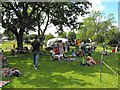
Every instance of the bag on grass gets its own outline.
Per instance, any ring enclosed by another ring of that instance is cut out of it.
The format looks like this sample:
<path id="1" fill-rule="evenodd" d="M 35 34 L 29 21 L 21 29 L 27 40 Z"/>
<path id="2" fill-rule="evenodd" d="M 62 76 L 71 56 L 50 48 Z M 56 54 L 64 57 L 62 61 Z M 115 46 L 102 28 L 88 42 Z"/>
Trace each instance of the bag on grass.
<path id="1" fill-rule="evenodd" d="M 14 72 L 14 76 L 18 77 L 22 76 L 22 74 L 19 70 L 15 70 Z"/>
<path id="2" fill-rule="evenodd" d="M 11 69 L 9 72 L 8 76 L 14 76 L 18 77 L 22 76 L 22 73 L 18 70 L 15 68 L 16 69 Z"/>

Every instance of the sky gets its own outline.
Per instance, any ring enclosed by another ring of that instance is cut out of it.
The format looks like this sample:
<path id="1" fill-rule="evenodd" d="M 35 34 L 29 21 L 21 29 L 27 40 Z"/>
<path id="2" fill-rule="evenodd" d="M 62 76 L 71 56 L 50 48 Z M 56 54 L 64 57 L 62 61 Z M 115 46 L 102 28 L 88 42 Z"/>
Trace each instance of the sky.
<path id="1" fill-rule="evenodd" d="M 110 14 L 114 14 L 115 19 L 118 23 L 118 3 L 120 0 L 92 0 L 92 2 L 93 6 L 92 9 L 98 11 L 102 11 L 105 15 L 106 16 Z M 93 9 L 93 8 L 94 8 L 95 9 Z M 90 1 L 91 1 L 91 0 L 90 0 Z"/>
<path id="2" fill-rule="evenodd" d="M 102 11 L 104 14 L 106 16 L 110 14 L 114 14 L 115 20 L 117 23 L 114 24 L 117 26 L 118 26 L 118 3 L 120 0 L 90 0 L 88 1 L 92 2 L 92 8 L 90 8 L 90 11 L 94 10 L 98 11 Z M 57 36 L 57 34 L 55 34 L 56 28 L 54 27 L 49 27 L 51 28 L 47 28 L 49 29 L 48 32 L 45 33 L 47 34 L 51 33 L 55 36 Z M 80 16 L 79 21 L 82 21 L 83 18 L 82 19 Z M 65 29 L 66 32 L 67 30 L 67 28 L 63 28 Z M 3 32 L 2 28 L 0 31 L 1 32 Z M 31 33 L 33 33 L 32 31 Z M 119 7 L 120 9 L 120 6 Z"/>
<path id="3" fill-rule="evenodd" d="M 105 6 L 104 10 L 102 11 L 106 14 L 104 15 L 109 15 L 110 13 L 114 14 L 115 19 L 118 23 L 118 2 L 102 2 L 102 5 Z"/>
<path id="4" fill-rule="evenodd" d="M 115 19 L 116 23 L 113 24 L 117 26 L 118 26 L 118 3 L 120 0 L 88 0 L 92 2 L 92 8 L 90 8 L 90 11 L 95 10 L 96 11 L 100 11 L 104 13 L 104 16 L 108 16 L 110 14 L 114 14 Z M 50 31 L 45 33 L 47 34 L 52 32 L 53 35 L 56 36 L 58 35 L 54 33 L 55 29 L 54 31 L 55 27 L 53 30 L 51 27 L 51 30 L 48 30 Z M 77 20 L 82 21 L 83 18 L 81 17 Z M 65 30 L 66 31 L 67 31 L 66 27 Z M 119 7 L 120 9 L 120 6 Z M 86 15 L 86 17 L 87 17 L 87 16 Z"/>

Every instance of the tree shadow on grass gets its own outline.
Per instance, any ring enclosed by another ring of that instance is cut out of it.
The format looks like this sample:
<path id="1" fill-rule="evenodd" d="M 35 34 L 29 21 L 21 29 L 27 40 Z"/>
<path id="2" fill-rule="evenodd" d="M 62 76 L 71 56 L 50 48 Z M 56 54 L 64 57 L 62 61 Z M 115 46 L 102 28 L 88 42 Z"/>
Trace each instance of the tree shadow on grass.
<path id="1" fill-rule="evenodd" d="M 18 78 L 17 79 L 13 77 L 14 82 L 10 84 L 6 87 L 15 87 L 14 84 L 16 80 L 20 82 L 16 85 L 17 87 L 15 88 L 24 88 L 31 87 L 35 88 L 40 87 L 57 88 L 61 88 L 65 87 L 72 88 L 76 87 L 77 88 L 82 87 L 91 86 L 94 84 L 85 81 L 85 79 L 81 77 L 82 78 L 78 77 L 77 79 L 77 75 L 79 75 L 89 77 L 95 78 L 99 76 L 95 74 L 100 72 L 100 65 L 98 65 L 87 67 L 81 66 L 79 65 L 81 57 L 79 60 L 73 62 L 61 61 L 63 62 L 55 61 L 53 62 L 49 61 L 50 57 L 48 54 L 46 56 L 42 56 L 41 54 L 39 61 L 39 68 L 38 70 L 34 70 L 32 63 L 32 54 L 28 54 L 18 55 L 15 57 L 13 55 L 13 57 L 9 54 L 7 54 L 11 67 L 15 67 L 19 69 L 23 74 L 23 76 Z M 113 73 L 109 72 L 107 72 L 107 74 L 109 74 L 113 75 Z M 99 53 L 93 53 L 93 55 L 97 55 Z M 103 73 L 106 73 L 106 72 L 107 71 L 103 70 Z M 72 77 L 74 76 L 74 73 L 76 77 Z"/>
<path id="2" fill-rule="evenodd" d="M 85 83 L 84 80 L 81 79 L 67 78 L 65 76 L 61 75 L 53 75 L 49 74 L 49 75 L 44 74 L 40 75 L 37 74 L 36 78 L 27 80 L 29 82 L 26 83 L 30 82 L 29 84 L 34 85 L 37 87 L 44 87 L 55 88 L 59 88 L 68 86 L 69 87 L 73 85 L 82 86 L 84 86 L 88 84 L 91 85 L 90 83 Z M 20 83 L 22 83 L 23 84 L 27 82 L 24 82 L 24 81 Z M 40 83 L 36 85 L 36 82 Z M 38 80 L 35 82 L 33 81 Z"/>
<path id="3" fill-rule="evenodd" d="M 31 71 L 26 72 L 24 76 L 20 79 L 19 79 L 22 85 L 26 85 L 26 84 L 30 86 L 30 85 L 34 87 L 35 88 L 39 87 L 44 88 L 42 87 L 55 88 L 70 87 L 72 87 L 76 85 L 77 86 L 84 87 L 82 86 L 91 85 L 93 84 L 85 82 L 84 81 L 83 79 L 77 79 L 73 77 L 68 77 L 64 75 L 62 71 L 56 71 L 58 72 L 51 71 L 53 72 L 45 70 L 44 69 L 40 70 L 36 70 L 36 71 L 31 68 L 31 69 L 29 68 Z"/>

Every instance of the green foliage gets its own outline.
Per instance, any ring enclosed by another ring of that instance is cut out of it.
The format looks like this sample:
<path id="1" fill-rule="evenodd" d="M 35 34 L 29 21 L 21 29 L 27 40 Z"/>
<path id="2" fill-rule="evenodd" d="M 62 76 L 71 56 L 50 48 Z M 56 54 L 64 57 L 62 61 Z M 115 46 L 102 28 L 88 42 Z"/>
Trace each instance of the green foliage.
<path id="1" fill-rule="evenodd" d="M 68 34 L 68 38 L 70 42 L 74 40 L 75 38 L 76 40 L 76 36 L 75 32 L 71 31 L 73 32 L 69 32 Z"/>
<path id="2" fill-rule="evenodd" d="M 34 36 L 37 36 L 37 34 L 30 34 L 32 35 L 25 34 L 23 38 L 25 40 L 32 40 L 36 37 Z"/>
<path id="3" fill-rule="evenodd" d="M 25 34 L 23 38 L 26 42 L 26 40 L 30 40 L 30 36 L 26 35 Z"/>
<path id="4" fill-rule="evenodd" d="M 4 35 L 8 37 L 8 40 L 12 40 L 15 39 L 15 35 L 11 32 L 7 31 L 9 32 L 5 31 L 7 32 L 4 32 Z"/>
<path id="5" fill-rule="evenodd" d="M 107 17 L 102 17 L 104 16 L 103 13 L 94 11 L 91 13 L 90 13 L 89 17 L 85 18 L 82 24 L 83 24 L 79 29 L 79 33 L 78 35 L 81 39 L 86 40 L 90 38 L 94 41 L 98 42 L 99 43 L 103 43 L 103 42 L 107 43 L 113 38 L 117 35 L 115 34 L 118 33 L 118 28 L 111 23 L 115 22 L 113 14 L 108 15 Z"/>
<path id="6" fill-rule="evenodd" d="M 31 40 L 32 40 L 38 35 L 36 34 L 33 34 L 29 35 Z"/>
<path id="7" fill-rule="evenodd" d="M 71 28 L 71 30 L 77 29 L 79 26 L 78 22 L 77 21 L 77 17 L 81 15 L 82 16 L 88 13 L 89 6 L 91 6 L 91 3 L 87 1 L 85 2 L 18 2 L 17 0 L 13 0 L 15 1 L 13 3 L 7 2 L 3 2 L 2 5 L 2 16 L 7 18 L 3 18 L 2 17 L 3 21 L 2 23 L 4 28 L 6 28 L 7 31 L 11 31 L 16 37 L 18 42 L 18 47 L 22 47 L 23 45 L 22 41 L 23 39 L 23 34 L 24 32 L 28 33 L 30 31 L 36 31 L 36 25 L 38 28 L 38 35 L 41 40 L 41 42 L 43 42 L 45 37 L 45 33 L 49 25 L 53 24 L 57 29 L 57 33 L 62 32 L 64 26 Z"/>
<path id="8" fill-rule="evenodd" d="M 120 41 L 120 32 L 119 32 L 117 33 L 116 33 L 114 37 L 109 40 L 109 45 L 114 46 L 115 47 Z M 119 46 L 120 48 L 120 45 Z"/>
<path id="9" fill-rule="evenodd" d="M 47 34 L 45 37 L 45 43 L 50 39 L 54 38 L 54 37 L 50 32 L 48 36 Z"/>
<path id="10" fill-rule="evenodd" d="M 58 37 L 63 38 L 67 37 L 66 36 L 66 32 L 62 32 L 58 34 Z"/>

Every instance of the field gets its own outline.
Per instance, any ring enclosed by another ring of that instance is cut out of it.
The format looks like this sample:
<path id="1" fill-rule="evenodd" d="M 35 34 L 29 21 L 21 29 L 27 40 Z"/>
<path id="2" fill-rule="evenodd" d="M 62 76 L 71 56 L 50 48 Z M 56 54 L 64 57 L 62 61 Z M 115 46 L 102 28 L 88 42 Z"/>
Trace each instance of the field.
<path id="1" fill-rule="evenodd" d="M 4 51 L 4 55 L 6 55 L 9 63 L 11 65 L 8 67 L 12 68 L 16 68 L 22 72 L 22 76 L 20 77 L 4 77 L 1 79 L 5 80 L 9 80 L 10 78 L 11 82 L 7 85 L 2 88 L 118 88 L 119 86 L 118 81 L 119 77 L 114 74 L 111 70 L 104 65 L 103 66 L 102 80 L 100 83 L 100 64 L 92 66 L 80 66 L 80 63 L 81 57 L 80 57 L 75 61 L 70 62 L 62 60 L 62 62 L 56 61 L 51 61 L 52 58 L 50 57 L 49 52 L 42 50 L 43 54 L 41 56 L 40 54 L 39 63 L 39 69 L 35 70 L 33 67 L 32 58 L 33 60 L 32 53 L 24 54 L 18 54 L 12 57 L 9 50 L 6 50 L 6 46 L 8 47 L 12 47 L 13 42 L 4 42 L 6 43 L 2 44 L 2 47 Z M 118 67 L 118 62 L 120 62 L 120 61 L 118 58 L 120 55 L 119 53 L 111 53 L 109 49 L 109 56 L 105 57 L 103 59 L 105 63 L 106 63 L 113 69 L 118 73 L 120 70 Z M 100 61 L 101 56 L 100 53 L 102 49 L 102 47 L 98 47 L 95 52 L 92 53 L 93 58 Z"/>

